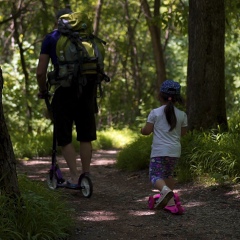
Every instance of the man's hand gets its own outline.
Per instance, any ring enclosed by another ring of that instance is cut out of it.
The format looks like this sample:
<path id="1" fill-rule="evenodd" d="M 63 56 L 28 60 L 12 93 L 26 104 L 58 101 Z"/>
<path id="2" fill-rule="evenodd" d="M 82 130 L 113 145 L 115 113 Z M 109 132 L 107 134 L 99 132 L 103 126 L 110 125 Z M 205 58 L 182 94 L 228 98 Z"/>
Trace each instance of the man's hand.
<path id="1" fill-rule="evenodd" d="M 42 91 L 39 91 L 39 93 L 37 95 L 39 99 L 44 99 L 49 96 L 50 96 L 49 92 L 46 90 Z"/>

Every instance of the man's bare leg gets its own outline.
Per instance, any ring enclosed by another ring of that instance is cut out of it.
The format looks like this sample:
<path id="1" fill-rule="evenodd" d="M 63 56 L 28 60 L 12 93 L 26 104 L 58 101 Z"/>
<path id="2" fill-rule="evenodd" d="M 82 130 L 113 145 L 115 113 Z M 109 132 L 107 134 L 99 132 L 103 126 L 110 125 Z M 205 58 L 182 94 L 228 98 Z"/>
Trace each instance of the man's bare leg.
<path id="1" fill-rule="evenodd" d="M 90 165 L 92 157 L 92 143 L 90 142 L 80 142 L 80 155 L 82 166 L 82 170 L 83 174 L 85 172 L 90 172 Z"/>
<path id="2" fill-rule="evenodd" d="M 77 169 L 76 157 L 76 153 L 74 148 L 72 144 L 73 143 L 71 143 L 62 147 L 62 154 L 66 161 L 70 171 L 71 182 L 76 183 L 78 182 L 79 175 Z"/>

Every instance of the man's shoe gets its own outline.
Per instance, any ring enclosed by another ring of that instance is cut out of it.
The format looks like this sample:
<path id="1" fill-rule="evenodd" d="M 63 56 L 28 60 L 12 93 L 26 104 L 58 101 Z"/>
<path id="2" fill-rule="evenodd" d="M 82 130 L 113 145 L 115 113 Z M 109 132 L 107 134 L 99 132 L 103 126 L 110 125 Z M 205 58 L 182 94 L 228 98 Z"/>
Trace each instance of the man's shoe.
<path id="1" fill-rule="evenodd" d="M 67 180 L 66 187 L 72 189 L 76 189 L 80 186 L 78 184 L 70 183 L 72 182 L 68 181 Z"/>

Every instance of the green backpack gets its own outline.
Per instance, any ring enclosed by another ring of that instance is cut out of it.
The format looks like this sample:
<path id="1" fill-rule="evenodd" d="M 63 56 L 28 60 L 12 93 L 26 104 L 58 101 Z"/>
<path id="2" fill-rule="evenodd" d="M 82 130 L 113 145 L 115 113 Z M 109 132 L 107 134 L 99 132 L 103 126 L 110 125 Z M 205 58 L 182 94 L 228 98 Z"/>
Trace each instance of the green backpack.
<path id="1" fill-rule="evenodd" d="M 103 44 L 107 44 L 104 41 L 93 35 L 92 21 L 86 14 L 79 12 L 73 12 L 75 13 L 66 14 L 61 16 L 58 21 L 58 29 L 61 34 L 56 46 L 56 53 L 58 60 L 58 69 L 56 69 L 54 79 L 50 80 L 50 85 L 59 85 L 64 87 L 68 87 L 74 84 L 78 84 L 80 88 L 86 84 L 87 84 L 87 80 L 86 76 L 89 74 L 96 74 L 98 83 L 100 86 L 101 81 L 105 80 L 106 82 L 110 81 L 109 77 L 104 73 L 104 62 L 105 50 Z"/>

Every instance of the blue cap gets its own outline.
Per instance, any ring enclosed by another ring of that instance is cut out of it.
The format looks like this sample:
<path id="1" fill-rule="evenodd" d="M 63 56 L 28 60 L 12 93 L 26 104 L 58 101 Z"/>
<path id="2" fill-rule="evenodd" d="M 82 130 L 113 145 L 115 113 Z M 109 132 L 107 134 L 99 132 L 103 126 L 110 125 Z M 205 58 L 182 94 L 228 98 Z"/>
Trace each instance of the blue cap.
<path id="1" fill-rule="evenodd" d="M 181 87 L 179 83 L 177 82 L 172 81 L 174 80 L 167 80 L 163 82 L 161 86 L 160 91 L 161 92 L 174 95 L 176 94 L 180 94 Z"/>

